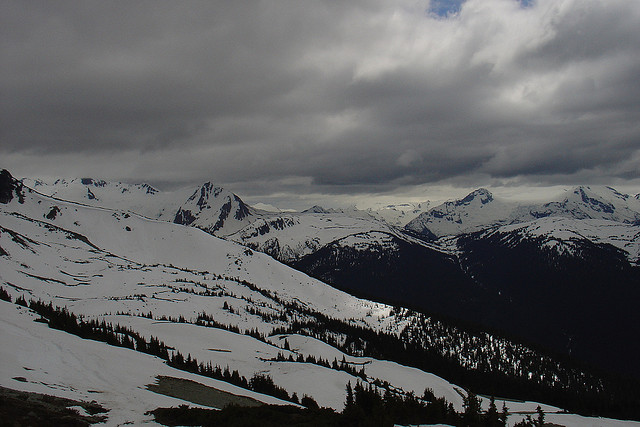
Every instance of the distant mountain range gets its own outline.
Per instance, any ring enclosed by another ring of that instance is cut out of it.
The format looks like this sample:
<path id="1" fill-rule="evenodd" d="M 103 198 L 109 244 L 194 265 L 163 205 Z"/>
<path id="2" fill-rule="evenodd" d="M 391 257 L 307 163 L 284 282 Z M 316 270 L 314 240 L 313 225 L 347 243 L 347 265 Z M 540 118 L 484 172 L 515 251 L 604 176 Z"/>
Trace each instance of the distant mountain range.
<path id="1" fill-rule="evenodd" d="M 558 217 L 577 219 L 600 219 L 636 225 L 640 225 L 640 195 L 632 196 L 620 193 L 611 187 L 594 188 L 581 186 L 569 192 L 565 196 L 544 203 L 534 204 L 523 204 L 495 198 L 487 189 L 476 190 L 460 200 L 450 201 L 435 207 L 421 214 L 407 224 L 406 229 L 431 238 L 435 238 L 472 232 L 495 226 L 528 222 L 539 218 Z"/>
<path id="2" fill-rule="evenodd" d="M 630 303 L 638 296 L 640 245 L 640 197 L 623 194 L 610 187 L 577 187 L 554 200 L 533 204 L 497 198 L 486 189 L 478 189 L 461 199 L 450 201 L 426 210 L 428 204 L 391 206 L 381 210 L 331 209 L 316 206 L 299 213 L 267 212 L 247 206 L 237 195 L 208 182 L 195 189 L 164 193 L 146 185 L 132 185 L 85 179 L 48 182 L 23 180 L 27 184 L 44 193 L 93 205 L 108 204 L 153 218 L 193 226 L 261 252 L 350 293 L 375 300 L 407 306 L 505 332 L 548 347 L 563 354 L 571 354 L 607 370 L 631 372 L 640 378 L 640 369 L 633 362 L 632 352 L 618 352 L 623 336 L 636 333 L 640 320 Z M 596 329 L 617 331 L 590 335 Z M 639 345 L 626 343 L 627 347 L 640 351 Z M 405 218 L 411 212 L 417 214 L 411 221 Z M 584 314 L 599 312 L 598 318 Z"/>

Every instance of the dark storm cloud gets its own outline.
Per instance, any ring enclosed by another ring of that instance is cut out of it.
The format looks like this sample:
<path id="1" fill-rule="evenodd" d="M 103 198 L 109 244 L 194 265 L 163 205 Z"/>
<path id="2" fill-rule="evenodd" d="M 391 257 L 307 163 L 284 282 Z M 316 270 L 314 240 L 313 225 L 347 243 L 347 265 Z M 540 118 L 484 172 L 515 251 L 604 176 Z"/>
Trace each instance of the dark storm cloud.
<path id="1" fill-rule="evenodd" d="M 476 185 L 478 177 L 548 183 L 623 179 L 640 180 L 640 31 L 640 3 L 617 0 L 541 0 L 523 3 L 513 0 L 466 0 L 456 14 L 441 18 L 430 13 L 429 3 L 373 1 L 125 2 L 13 2 L 2 0 L 0 14 L 0 152 L 5 160 L 29 164 L 24 173 L 78 175 L 93 170 L 95 175 L 117 179 L 194 182 L 212 179 L 242 191 L 252 186 L 268 191 L 282 185 L 322 192 L 383 191 L 408 185 L 448 181 Z"/>

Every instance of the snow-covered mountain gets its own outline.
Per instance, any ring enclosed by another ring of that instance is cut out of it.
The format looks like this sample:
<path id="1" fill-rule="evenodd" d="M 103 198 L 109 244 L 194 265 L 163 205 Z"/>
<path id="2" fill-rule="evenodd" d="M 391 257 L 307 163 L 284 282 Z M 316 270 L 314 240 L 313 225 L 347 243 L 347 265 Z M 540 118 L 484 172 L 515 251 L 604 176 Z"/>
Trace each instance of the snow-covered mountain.
<path id="1" fill-rule="evenodd" d="M 41 193 L 66 200 L 71 200 L 94 206 L 112 207 L 151 218 L 199 228 L 213 235 L 224 237 L 268 254 L 281 261 L 290 262 L 315 251 L 334 240 L 343 238 L 352 234 L 378 231 L 403 236 L 400 232 L 383 219 L 376 218 L 373 211 L 363 211 L 355 208 L 339 209 L 314 206 L 300 213 L 260 211 L 245 204 L 238 196 L 223 188 L 208 182 L 194 189 L 163 192 L 144 184 L 139 185 L 105 181 L 88 178 L 76 179 L 36 180 L 25 178 L 22 182 Z"/>
<path id="2" fill-rule="evenodd" d="M 421 314 L 350 296 L 249 248 L 213 236 L 198 229 L 147 218 L 130 212 L 69 202 L 35 193 L 3 171 L 0 175 L 0 286 L 15 301 L 18 297 L 63 307 L 86 322 L 94 320 L 120 326 L 120 337 L 133 333 L 149 341 L 153 337 L 165 343 L 172 358 L 179 352 L 206 365 L 227 367 L 248 378 L 257 373 L 270 375 L 275 383 L 292 394 L 312 396 L 320 405 L 342 410 L 346 383 L 360 381 L 383 386 L 392 393 L 421 395 L 427 386 L 461 412 L 466 391 L 423 369 L 439 366 L 480 379 L 492 371 L 544 387 L 556 387 L 563 377 L 577 384 L 600 384 L 598 379 L 522 345 L 487 333 L 466 331 Z M 149 423 L 147 411 L 158 406 L 204 404 L 185 394 L 161 394 L 163 377 L 209 390 L 215 389 L 273 404 L 281 400 L 168 366 L 160 358 L 47 328 L 45 319 L 16 304 L 0 301 L 1 341 L 0 386 L 20 390 L 45 393 L 81 401 L 95 401 L 106 408 L 108 425 Z M 549 421 L 577 425 L 585 420 L 543 404 Z M 396 348 L 406 357 L 410 348 L 418 356 L 413 359 L 423 370 L 391 361 Z M 508 401 L 511 412 L 532 412 L 538 403 Z M 359 249 L 369 247 L 353 233 L 342 239 L 345 247 Z M 385 232 L 369 244 L 383 240 L 394 243 Z M 394 345 L 381 346 L 375 340 L 383 338 Z M 510 416 L 511 423 L 523 418 L 523 414 Z M 615 426 L 616 421 L 598 420 Z M 484 409 L 489 399 L 481 398 Z M 345 360 L 342 366 L 330 362 Z"/>
<path id="3" fill-rule="evenodd" d="M 147 184 L 131 184 L 99 180 L 91 178 L 46 180 L 26 178 L 22 180 L 25 185 L 39 192 L 53 197 L 95 206 L 108 207 L 139 214 L 150 218 L 198 227 L 212 234 L 221 236 L 232 233 L 245 226 L 255 219 L 257 211 L 244 203 L 238 196 L 227 190 L 208 182 L 196 188 L 185 188 L 167 192 L 158 190 Z"/>
<path id="4" fill-rule="evenodd" d="M 382 220 L 396 227 L 404 227 L 409 222 L 414 219 L 419 215 L 427 211 L 430 205 L 429 200 L 421 203 L 412 203 L 390 204 L 377 209 L 371 208 L 366 210 L 370 215 L 377 219 Z"/>
<path id="5" fill-rule="evenodd" d="M 636 340 L 629 340 L 640 324 L 640 315 L 636 306 L 640 296 L 640 268 L 638 264 L 640 249 L 640 226 L 605 220 L 547 217 L 525 223 L 502 226 L 462 235 L 446 240 L 457 248 L 460 266 L 484 289 L 497 293 L 509 300 L 510 315 L 501 317 L 502 328 L 518 335 L 526 334 L 528 338 L 579 358 L 602 368 L 640 377 L 635 355 L 640 351 L 640 346 Z"/>
<path id="6" fill-rule="evenodd" d="M 517 208 L 516 204 L 496 199 L 488 190 L 481 188 L 471 193 L 462 199 L 446 202 L 421 214 L 407 224 L 405 228 L 410 231 L 432 238 L 458 234 L 492 226 L 507 223 L 513 211 Z"/>
<path id="7" fill-rule="evenodd" d="M 621 193 L 610 187 L 591 187 L 581 186 L 574 189 L 561 199 L 544 204 L 530 213 L 536 217 L 558 216 L 579 219 L 598 219 L 614 221 L 629 224 L 640 225 L 640 205 L 637 198 Z"/>
<path id="8" fill-rule="evenodd" d="M 541 249 L 550 249 L 558 256 L 575 257 L 581 257 L 578 247 L 584 246 L 583 242 L 601 246 L 606 245 L 619 250 L 631 263 L 640 265 L 640 227 L 634 224 L 627 224 L 610 220 L 592 219 L 577 220 L 563 217 L 547 217 L 525 223 L 519 223 L 490 229 L 479 234 L 478 238 L 486 238 L 490 236 L 500 235 L 506 245 L 516 245 L 518 241 L 527 239 L 538 241 Z"/>
<path id="9" fill-rule="evenodd" d="M 406 225 L 406 229 L 429 238 L 435 238 L 472 232 L 499 225 L 522 223 L 545 217 L 561 217 L 579 219 L 598 219 L 614 221 L 629 224 L 640 224 L 640 205 L 637 198 L 621 193 L 610 187 L 593 188 L 581 186 L 550 202 L 535 204 L 524 204 L 498 198 L 485 189 L 476 190 L 462 199 L 446 202 L 420 215 Z"/>
<path id="10" fill-rule="evenodd" d="M 178 224 L 189 225 L 200 228 L 211 234 L 223 236 L 233 233 L 254 221 L 255 211 L 248 206 L 236 195 L 223 188 L 215 186 L 211 183 L 207 182 L 196 190 L 179 208 L 175 215 L 174 222 Z"/>
<path id="11" fill-rule="evenodd" d="M 351 235 L 372 232 L 381 232 L 399 236 L 400 232 L 386 223 L 375 219 L 363 211 L 327 210 L 315 207 L 300 213 L 289 213 L 265 215 L 246 226 L 237 232 L 228 236 L 229 239 L 266 253 L 283 262 L 293 262 L 304 256 L 315 252 L 329 243 Z"/>
<path id="12" fill-rule="evenodd" d="M 131 184 L 91 178 L 68 179 L 64 178 L 50 179 L 39 178 L 39 179 L 25 178 L 21 180 L 26 186 L 46 195 L 65 200 L 73 201 L 88 205 L 115 208 L 120 210 L 134 212 L 152 218 L 172 220 L 180 204 L 188 198 L 192 190 L 180 190 L 173 192 L 163 192 L 147 184 Z"/>

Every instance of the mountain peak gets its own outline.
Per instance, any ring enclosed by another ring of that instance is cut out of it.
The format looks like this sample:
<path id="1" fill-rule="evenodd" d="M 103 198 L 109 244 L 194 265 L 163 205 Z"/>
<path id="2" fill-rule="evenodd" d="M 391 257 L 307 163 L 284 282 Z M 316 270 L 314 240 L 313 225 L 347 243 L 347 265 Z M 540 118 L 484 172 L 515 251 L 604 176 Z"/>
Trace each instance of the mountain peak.
<path id="1" fill-rule="evenodd" d="M 308 209 L 303 210 L 302 213 L 329 213 L 321 206 L 317 205 L 313 205 Z"/>
<path id="2" fill-rule="evenodd" d="M 480 188 L 472 192 L 462 199 L 458 200 L 454 202 L 456 206 L 467 205 L 473 201 L 477 199 L 483 204 L 491 203 L 494 199 L 493 194 L 488 190 L 484 188 Z"/>
<path id="3" fill-rule="evenodd" d="M 155 194 L 159 192 L 159 190 L 149 184 L 145 183 L 141 183 L 139 187 L 145 190 L 147 194 Z"/>
<path id="4" fill-rule="evenodd" d="M 330 213 L 333 211 L 329 210 L 328 210 L 318 205 L 315 205 L 301 212 L 304 213 L 314 213 L 323 214 Z"/>
<path id="5" fill-rule="evenodd" d="M 208 181 L 197 188 L 189 198 L 186 203 L 179 208 L 174 219 L 175 223 L 186 225 L 194 225 L 210 233 L 216 233 L 225 227 L 225 231 L 234 232 L 245 224 L 246 220 L 251 214 L 250 208 L 235 194 Z"/>
<path id="6" fill-rule="evenodd" d="M 580 186 L 575 188 L 571 196 L 567 196 L 567 201 L 576 201 L 580 202 L 590 209 L 596 212 L 600 212 L 606 214 L 613 214 L 617 208 L 608 200 L 607 200 L 588 186 Z"/>

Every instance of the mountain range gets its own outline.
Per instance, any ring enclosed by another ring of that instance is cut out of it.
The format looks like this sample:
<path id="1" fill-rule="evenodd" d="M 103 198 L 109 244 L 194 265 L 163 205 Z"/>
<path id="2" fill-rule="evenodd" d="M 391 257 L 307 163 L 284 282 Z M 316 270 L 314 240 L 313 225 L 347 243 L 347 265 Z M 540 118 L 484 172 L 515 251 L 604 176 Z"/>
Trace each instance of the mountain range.
<path id="1" fill-rule="evenodd" d="M 433 238 L 472 232 L 495 226 L 527 222 L 546 217 L 561 217 L 579 220 L 588 219 L 599 219 L 636 225 L 640 225 L 640 197 L 621 193 L 610 187 L 594 188 L 581 186 L 554 200 L 536 204 L 524 204 L 496 198 L 486 189 L 476 190 L 462 199 L 444 203 L 421 214 L 407 224 L 405 229 Z"/>
<path id="2" fill-rule="evenodd" d="M 271 213 L 248 206 L 237 195 L 208 183 L 194 189 L 165 193 L 147 185 L 112 183 L 89 178 L 48 182 L 25 179 L 17 181 L 5 170 L 0 175 L 0 285 L 13 302 L 20 298 L 63 308 L 85 320 L 102 321 L 166 343 L 170 353 L 236 371 L 240 378 L 265 373 L 291 394 L 312 396 L 321 406 L 343 409 L 345 384 L 361 381 L 386 387 L 389 392 L 421 395 L 428 388 L 463 412 L 467 387 L 482 393 L 545 401 L 557 406 L 542 405 L 549 421 L 578 425 L 585 419 L 560 412 L 559 405 L 596 414 L 605 394 L 617 398 L 618 409 L 600 408 L 600 415 L 632 416 L 639 398 L 634 385 L 623 387 L 582 363 L 587 362 L 605 371 L 636 375 L 638 316 L 633 304 L 638 301 L 639 213 L 637 197 L 580 187 L 562 199 L 535 206 L 517 205 L 495 199 L 487 190 L 479 190 L 462 199 L 424 211 L 404 228 L 366 211 L 315 208 L 301 213 Z M 100 343 L 84 344 L 81 337 L 50 333 L 38 316 L 19 305 L 2 302 L 3 358 L 1 385 L 26 391 L 51 393 L 84 401 L 96 400 L 109 409 L 108 420 L 111 424 L 148 421 L 147 410 L 190 400 L 149 390 L 162 389 L 163 378 L 191 382 L 270 403 L 283 401 L 240 387 L 161 364 L 158 358 Z M 512 412 L 534 410 L 537 402 L 506 402 Z M 128 368 L 112 361 L 127 360 Z M 511 415 L 514 422 L 525 415 Z"/>

